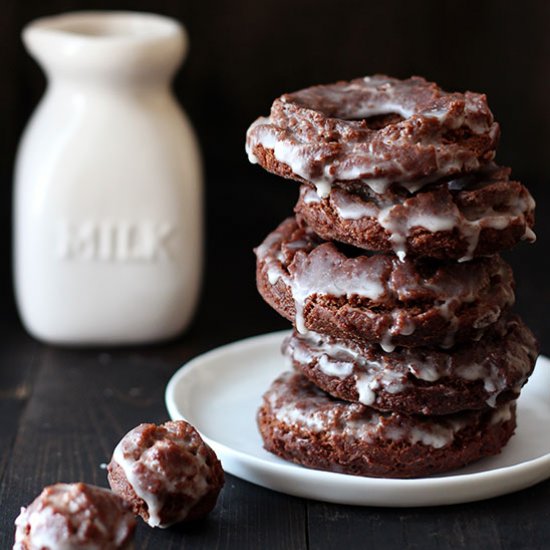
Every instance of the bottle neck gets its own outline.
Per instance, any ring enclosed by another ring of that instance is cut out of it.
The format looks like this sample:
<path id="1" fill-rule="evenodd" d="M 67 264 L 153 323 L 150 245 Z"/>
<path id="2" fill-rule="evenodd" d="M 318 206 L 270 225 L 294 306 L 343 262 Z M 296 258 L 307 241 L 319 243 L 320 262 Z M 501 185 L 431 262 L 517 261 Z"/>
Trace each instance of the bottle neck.
<path id="1" fill-rule="evenodd" d="M 40 19 L 29 24 L 23 31 L 23 40 L 28 50 L 43 68 L 50 80 L 68 84 L 78 82 L 101 87 L 118 87 L 130 84 L 144 88 L 166 86 L 181 63 L 187 46 L 186 34 L 181 25 L 172 19 L 150 14 L 123 12 L 91 12 L 68 14 Z"/>

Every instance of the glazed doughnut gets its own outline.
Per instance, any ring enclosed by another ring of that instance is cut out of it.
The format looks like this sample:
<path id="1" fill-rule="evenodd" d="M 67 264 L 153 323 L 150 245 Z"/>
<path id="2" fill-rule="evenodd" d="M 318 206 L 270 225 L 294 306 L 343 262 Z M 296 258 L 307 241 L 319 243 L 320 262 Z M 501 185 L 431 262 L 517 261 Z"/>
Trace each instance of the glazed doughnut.
<path id="1" fill-rule="evenodd" d="M 357 249 L 343 251 L 345 246 L 321 240 L 308 226 L 300 227 L 294 218 L 288 218 L 257 247 L 257 286 L 262 297 L 279 313 L 293 322 L 299 332 L 304 333 L 310 330 L 338 338 L 351 339 L 359 343 L 379 343 L 389 352 L 397 345 L 408 347 L 435 346 L 450 347 L 456 342 L 480 338 L 486 328 L 497 321 L 501 313 L 514 303 L 513 280 L 511 269 L 498 255 L 475 259 L 467 263 L 442 262 L 425 259 L 399 261 L 395 255 L 370 255 Z"/>
<path id="2" fill-rule="evenodd" d="M 399 348 L 390 353 L 385 353 L 376 345 L 362 345 L 316 333 L 300 334 L 295 331 L 283 343 L 283 353 L 298 370 L 317 386 L 337 398 L 360 403 L 382 411 L 396 411 L 410 414 L 441 415 L 455 413 L 463 410 L 495 407 L 518 397 L 521 389 L 534 368 L 538 349 L 537 343 L 529 328 L 516 316 L 506 315 L 489 328 L 481 340 L 458 345 L 447 351 L 430 348 Z"/>
<path id="3" fill-rule="evenodd" d="M 258 415 L 259 429 L 267 450 L 285 459 L 312 468 L 365 476 L 404 478 L 425 476 L 458 468 L 486 456 L 497 455 L 515 431 L 515 402 L 509 402 L 497 408 L 480 411 L 468 411 L 446 416 L 411 416 L 396 412 L 381 413 L 361 404 L 335 400 L 320 390 L 299 373 L 287 372 L 278 378 L 264 396 Z"/>
<path id="4" fill-rule="evenodd" d="M 40 495 L 28 506 L 23 508 L 15 521 L 16 528 L 14 550 L 61 550 L 65 549 L 100 550 L 133 550 L 136 522 L 130 509 L 121 498 L 106 489 L 82 483 L 58 483 L 44 488 Z"/>
<path id="5" fill-rule="evenodd" d="M 224 483 L 224 475 L 221 465 L 214 452 L 202 439 L 197 431 L 189 424 L 181 419 L 160 425 L 150 424 L 142 424 L 133 429 L 123 437 L 115 449 L 111 461 L 108 466 L 108 477 L 111 489 L 129 503 L 135 513 L 139 515 L 152 527 L 166 528 L 176 523 L 192 521 L 206 516 L 214 507 Z"/>
<path id="6" fill-rule="evenodd" d="M 521 183 L 509 180 L 510 169 L 492 167 L 487 171 L 431 184 L 412 195 L 402 189 L 389 189 L 382 195 L 369 192 L 358 194 L 334 187 L 324 199 L 319 196 L 314 186 L 307 184 L 301 186 L 300 197 L 295 208 L 298 218 L 305 220 L 314 231 L 325 239 L 347 243 L 364 249 L 396 253 L 401 258 L 408 254 L 446 259 L 468 260 L 476 256 L 493 254 L 514 245 L 521 240 L 533 241 L 535 236 L 533 232 L 535 203 L 529 192 Z"/>
<path id="7" fill-rule="evenodd" d="M 332 185 L 358 190 L 368 187 L 380 194 L 392 183 L 399 182 L 409 190 L 416 190 L 429 182 L 448 176 L 475 171 L 494 158 L 499 136 L 499 126 L 494 120 L 484 95 L 468 92 L 463 93 L 445 93 L 435 84 L 418 77 L 401 80 L 380 75 L 312 87 L 282 96 L 274 101 L 270 116 L 257 119 L 248 130 L 246 144 L 249 159 L 275 174 L 315 185 L 321 197 L 328 195 Z"/>

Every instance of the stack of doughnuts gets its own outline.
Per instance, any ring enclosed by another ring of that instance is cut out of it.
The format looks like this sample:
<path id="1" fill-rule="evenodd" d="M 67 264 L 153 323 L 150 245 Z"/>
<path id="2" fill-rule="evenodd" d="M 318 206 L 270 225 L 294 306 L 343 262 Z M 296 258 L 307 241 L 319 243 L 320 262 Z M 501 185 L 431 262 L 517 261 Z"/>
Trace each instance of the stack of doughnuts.
<path id="1" fill-rule="evenodd" d="M 512 268 L 497 254 L 522 240 L 533 241 L 534 201 L 524 185 L 510 179 L 510 170 L 493 162 L 500 132 L 483 94 L 449 93 L 417 76 L 403 81 L 380 75 L 309 88 L 275 99 L 269 117 L 258 118 L 248 130 L 246 146 L 250 161 L 278 175 L 301 183 L 295 216 L 284 221 L 256 249 L 258 290 L 267 303 L 294 324 L 294 331 L 283 343 L 283 353 L 292 368 L 272 383 L 257 416 L 265 448 L 285 459 L 314 468 L 367 476 L 416 477 L 447 471 L 500 452 L 516 427 L 516 399 L 534 367 L 538 351 L 535 338 L 521 319 L 510 311 L 515 299 Z"/>

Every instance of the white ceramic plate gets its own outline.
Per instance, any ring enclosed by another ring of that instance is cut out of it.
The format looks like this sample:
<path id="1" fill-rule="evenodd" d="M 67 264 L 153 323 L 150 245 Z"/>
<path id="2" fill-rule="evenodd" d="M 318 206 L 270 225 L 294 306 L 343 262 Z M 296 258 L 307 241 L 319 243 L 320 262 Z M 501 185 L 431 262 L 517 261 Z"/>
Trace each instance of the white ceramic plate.
<path id="1" fill-rule="evenodd" d="M 539 358 L 535 372 L 521 394 L 518 404 L 518 427 L 515 435 L 499 456 L 481 460 L 473 465 L 443 476 L 404 480 L 359 477 L 304 468 L 285 461 L 265 451 L 256 426 L 256 413 L 263 394 L 277 375 L 287 369 L 279 349 L 286 331 L 249 338 L 214 350 L 191 360 L 173 376 L 166 390 L 166 403 L 171 419 L 184 419 L 194 425 L 219 456 L 226 471 L 250 482 L 291 495 L 344 504 L 403 507 L 453 504 L 484 499 L 523 489 L 550 477 L 550 360 L 544 357 Z"/>

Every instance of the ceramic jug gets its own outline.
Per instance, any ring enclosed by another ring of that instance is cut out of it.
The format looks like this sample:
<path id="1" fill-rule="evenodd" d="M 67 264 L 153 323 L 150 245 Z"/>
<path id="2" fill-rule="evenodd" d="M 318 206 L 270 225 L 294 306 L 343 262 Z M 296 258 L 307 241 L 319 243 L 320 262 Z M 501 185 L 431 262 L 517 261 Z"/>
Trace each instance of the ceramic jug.
<path id="1" fill-rule="evenodd" d="M 51 343 L 86 345 L 143 343 L 169 338 L 183 330 L 191 319 L 199 294 L 202 248 L 202 180 L 199 150 L 191 126 L 169 89 L 172 76 L 182 61 L 188 43 L 183 27 L 172 19 L 151 14 L 124 12 L 82 12 L 43 18 L 30 23 L 23 31 L 23 43 L 47 74 L 47 88 L 22 137 L 16 161 L 14 200 L 14 271 L 17 305 L 25 327 L 33 336 Z"/>

